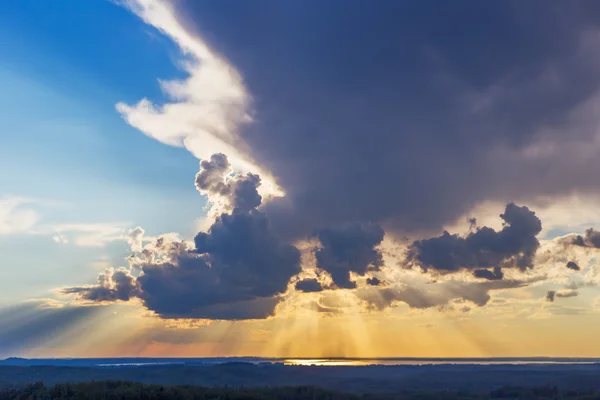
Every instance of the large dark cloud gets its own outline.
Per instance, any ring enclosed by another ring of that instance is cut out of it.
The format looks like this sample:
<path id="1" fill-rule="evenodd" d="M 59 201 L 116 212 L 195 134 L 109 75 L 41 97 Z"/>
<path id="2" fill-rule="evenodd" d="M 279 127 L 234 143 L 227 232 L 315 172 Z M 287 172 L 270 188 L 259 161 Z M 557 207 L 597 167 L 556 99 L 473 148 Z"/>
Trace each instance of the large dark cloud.
<path id="1" fill-rule="evenodd" d="M 432 269 L 445 273 L 458 271 L 462 269 L 473 270 L 476 277 L 484 278 L 490 280 L 503 279 L 501 268 L 517 268 L 521 269 L 532 268 L 535 254 L 539 246 L 539 242 L 536 236 L 541 232 L 542 226 L 540 219 L 528 208 L 524 206 L 520 207 L 510 202 L 501 217 L 504 221 L 504 227 L 499 231 L 486 227 L 478 228 L 465 236 L 444 232 L 441 236 L 427 239 L 417 240 L 410 245 L 407 260 L 419 266 L 425 270 Z M 493 267 L 493 271 L 484 269 Z"/>
<path id="2" fill-rule="evenodd" d="M 199 32 L 240 71 L 254 99 L 255 122 L 247 127 L 239 139 L 257 163 L 271 171 L 287 195 L 264 206 L 276 229 L 286 237 L 304 237 L 320 226 L 338 226 L 349 221 L 373 221 L 390 230 L 409 232 L 438 230 L 484 200 L 527 202 L 540 197 L 600 191 L 600 187 L 593 174 L 600 166 L 600 152 L 594 150 L 595 112 L 586 112 L 586 101 L 594 98 L 600 83 L 598 27 L 600 4 L 592 1 L 562 2 L 505 0 L 448 2 L 433 7 L 427 2 L 384 1 L 373 4 L 359 0 L 285 2 L 266 0 L 259 5 L 243 2 L 198 2 L 187 0 L 176 3 L 178 14 L 190 30 Z"/>
<path id="3" fill-rule="evenodd" d="M 351 273 L 362 276 L 381 267 L 382 258 L 377 248 L 385 232 L 433 235 L 483 201 L 510 203 L 502 217 L 507 225 L 499 231 L 484 226 L 464 236 L 449 234 L 413 242 L 408 259 L 423 268 L 448 273 L 466 269 L 483 280 L 466 286 L 445 284 L 446 294 L 429 285 L 430 296 L 414 288 L 368 288 L 393 302 L 399 299 L 419 308 L 443 304 L 458 296 L 483 306 L 494 288 L 520 287 L 523 283 L 504 280 L 503 268 L 532 268 L 542 223 L 528 208 L 510 204 L 570 194 L 600 193 L 594 173 L 600 166 L 600 157 L 595 138 L 599 120 L 594 106 L 600 84 L 600 35 L 600 4 L 592 1 L 569 2 L 505 0 L 449 2 L 442 3 L 381 1 L 375 5 L 361 0 L 282 2 L 201 2 L 182 0 L 173 5 L 188 29 L 199 32 L 240 71 L 253 98 L 254 122 L 226 142 L 243 150 L 257 165 L 270 172 L 287 195 L 263 203 L 257 189 L 261 179 L 252 174 L 230 176 L 227 158 L 220 153 L 203 162 L 195 183 L 201 193 L 225 199 L 228 207 L 208 232 L 197 235 L 194 249 L 181 244 L 167 246 L 168 256 L 145 255 L 135 290 L 146 306 L 164 317 L 259 318 L 270 315 L 292 276 L 299 271 L 299 252 L 287 242 L 315 234 L 322 246 L 316 251 L 317 266 L 330 274 L 337 288 L 355 288 Z M 88 298 L 125 297 L 112 289 L 107 295 L 102 282 L 95 288 L 71 289 Z"/>
<path id="4" fill-rule="evenodd" d="M 159 238 L 150 255 L 144 254 L 138 259 L 136 269 L 142 269 L 138 278 L 133 278 L 127 269 L 110 270 L 99 276 L 97 285 L 64 289 L 66 293 L 75 293 L 82 299 L 96 301 L 128 300 L 132 297 L 139 297 L 146 307 L 164 318 L 257 319 L 272 315 L 277 304 L 286 290 L 290 278 L 300 272 L 300 252 L 293 246 L 282 242 L 273 231 L 265 214 L 255 209 L 260 203 L 257 187 L 261 181 L 253 175 L 230 177 L 227 159 L 224 155 L 214 155 L 209 162 L 203 161 L 196 182 L 197 186 L 209 195 L 219 194 L 229 199 L 232 210 L 230 214 L 222 213 L 207 231 L 198 233 L 194 240 L 195 248 L 190 248 L 183 242 L 166 242 L 163 238 Z"/>
<path id="5" fill-rule="evenodd" d="M 363 276 L 368 270 L 378 270 L 383 264 L 382 253 L 375 248 L 383 241 L 384 232 L 379 226 L 372 224 L 351 223 L 338 228 L 328 228 L 317 230 L 316 235 L 322 245 L 315 252 L 318 267 L 328 272 L 337 286 L 341 288 L 356 288 L 356 283 L 350 280 L 350 272 Z"/>

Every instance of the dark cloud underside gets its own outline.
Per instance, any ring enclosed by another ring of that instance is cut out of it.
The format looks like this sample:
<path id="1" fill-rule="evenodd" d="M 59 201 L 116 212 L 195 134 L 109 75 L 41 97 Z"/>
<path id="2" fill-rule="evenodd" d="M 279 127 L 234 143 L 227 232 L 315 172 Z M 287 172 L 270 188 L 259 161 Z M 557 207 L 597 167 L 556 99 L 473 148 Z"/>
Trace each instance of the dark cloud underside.
<path id="1" fill-rule="evenodd" d="M 491 280 L 502 279 L 502 273 L 500 268 L 515 268 L 524 269 L 533 267 L 533 259 L 540 243 L 536 237 L 541 231 L 542 225 L 540 220 L 533 211 L 524 206 L 520 207 L 510 202 L 501 216 L 504 221 L 504 227 L 499 231 L 486 227 L 478 228 L 465 236 L 444 232 L 442 236 L 426 239 L 418 240 L 410 245 L 407 261 L 416 264 L 425 270 L 432 269 L 443 272 L 453 272 L 463 269 L 474 270 L 474 276 Z M 493 271 L 484 269 L 493 267 Z"/>
<path id="2" fill-rule="evenodd" d="M 244 2 L 198 2 L 187 0 L 176 4 L 176 10 L 188 29 L 200 33 L 240 71 L 254 99 L 255 122 L 247 127 L 240 138 L 254 160 L 274 174 L 287 196 L 263 206 L 278 232 L 286 238 L 302 237 L 322 227 L 339 226 L 352 221 L 373 221 L 392 231 L 417 232 L 438 230 L 484 200 L 527 202 L 538 196 L 600 191 L 593 174 L 600 166 L 599 151 L 580 158 L 578 144 L 594 146 L 593 114 L 585 112 L 584 102 L 594 98 L 600 83 L 599 36 L 600 6 L 599 2 L 513 1 L 410 2 L 380 1 L 375 4 L 359 0 L 284 2 L 269 0 L 257 4 Z M 548 152 L 530 149 L 540 142 Z"/>
<path id="3" fill-rule="evenodd" d="M 382 253 L 376 248 L 382 241 L 385 233 L 378 225 L 353 223 L 337 228 L 328 228 L 317 230 L 316 235 L 320 242 L 322 247 L 317 249 L 315 253 L 318 267 L 328 272 L 337 286 L 341 288 L 356 288 L 356 283 L 350 280 L 350 272 L 363 276 L 368 270 L 378 270 L 383 264 Z"/>
<path id="4" fill-rule="evenodd" d="M 228 199 L 231 212 L 220 214 L 207 232 L 201 232 L 196 235 L 193 248 L 182 242 L 166 242 L 160 237 L 150 254 L 144 254 L 137 267 L 142 273 L 135 279 L 127 269 L 110 269 L 99 275 L 97 285 L 70 288 L 64 289 L 65 293 L 76 294 L 82 299 L 95 302 L 126 301 L 133 297 L 139 297 L 146 307 L 164 318 L 252 319 L 265 318 L 273 314 L 275 307 L 286 290 L 291 277 L 300 272 L 300 252 L 293 246 L 281 241 L 273 231 L 266 215 L 255 208 L 262 200 L 256 189 L 260 182 L 259 177 L 253 174 L 230 176 L 228 159 L 220 153 L 212 156 L 210 161 L 202 161 L 200 171 L 196 177 L 196 184 L 199 190 L 209 196 L 218 196 Z"/>

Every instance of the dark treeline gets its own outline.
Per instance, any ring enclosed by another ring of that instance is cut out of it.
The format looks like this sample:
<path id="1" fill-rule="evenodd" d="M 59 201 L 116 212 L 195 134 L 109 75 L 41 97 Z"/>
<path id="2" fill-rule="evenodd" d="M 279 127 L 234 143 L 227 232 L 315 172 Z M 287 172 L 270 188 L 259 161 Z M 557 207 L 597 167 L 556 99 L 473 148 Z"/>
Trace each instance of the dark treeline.
<path id="1" fill-rule="evenodd" d="M 67 382 L 73 383 L 97 381 L 126 381 L 173 386 L 248 388 L 272 387 L 318 387 L 335 391 L 381 395 L 406 391 L 441 391 L 448 390 L 487 394 L 492 390 L 505 386 L 522 387 L 540 387 L 551 385 L 565 389 L 594 389 L 600 392 L 600 364 L 584 365 L 436 365 L 410 366 L 321 367 L 307 366 L 257 365 L 246 363 L 227 363 L 207 366 L 165 366 L 161 365 L 117 368 L 107 367 L 5 366 L 0 366 L 0 388 L 22 387 L 35 382 L 44 382 L 48 387 Z"/>
<path id="2" fill-rule="evenodd" d="M 171 386 L 118 381 L 98 381 L 91 382 L 46 386 L 42 383 L 31 384 L 21 388 L 5 389 L 0 392 L 0 400 L 25 400 L 70 399 L 143 400 L 162 399 L 227 400 L 385 400 L 431 400 L 435 399 L 446 400 L 510 399 L 546 399 L 583 400 L 600 399 L 600 392 L 592 390 L 570 390 L 562 391 L 553 386 L 547 386 L 534 388 L 512 387 L 508 386 L 483 394 L 470 393 L 466 391 L 403 391 L 394 394 L 380 395 L 360 395 L 311 387 L 234 388 L 213 388 L 194 386 Z"/>

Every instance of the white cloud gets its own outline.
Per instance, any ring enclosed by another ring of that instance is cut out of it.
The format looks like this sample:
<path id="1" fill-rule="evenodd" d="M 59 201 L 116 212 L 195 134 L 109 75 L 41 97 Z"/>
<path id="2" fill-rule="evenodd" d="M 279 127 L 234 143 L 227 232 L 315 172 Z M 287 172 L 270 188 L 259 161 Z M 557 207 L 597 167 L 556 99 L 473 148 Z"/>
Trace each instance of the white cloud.
<path id="1" fill-rule="evenodd" d="M 199 159 L 208 159 L 213 153 L 223 153 L 227 155 L 235 170 L 258 173 L 263 179 L 263 190 L 266 194 L 279 192 L 268 172 L 260 169 L 244 153 L 245 146 L 239 135 L 239 127 L 252 121 L 251 112 L 251 97 L 245 88 L 241 75 L 225 59 L 210 49 L 203 40 L 187 31 L 178 20 L 169 3 L 162 0 L 125 0 L 124 5 L 148 24 L 154 27 L 171 39 L 178 45 L 185 57 L 181 65 L 188 75 L 185 79 L 169 80 L 160 80 L 161 88 L 172 101 L 161 105 L 154 104 L 145 98 L 133 106 L 120 102 L 115 106 L 126 122 L 138 129 L 148 136 L 168 145 L 184 147 Z"/>
<path id="2" fill-rule="evenodd" d="M 132 251 L 138 252 L 142 251 L 142 245 L 144 238 L 145 231 L 142 227 L 138 226 L 135 228 L 129 230 L 128 237 L 127 241 L 130 246 Z"/>
<path id="3" fill-rule="evenodd" d="M 51 228 L 56 232 L 54 237 L 60 237 L 61 241 L 54 240 L 60 243 L 64 243 L 71 242 L 78 246 L 95 247 L 103 246 L 110 242 L 119 240 L 128 241 L 130 236 L 126 233 L 126 227 L 131 224 L 125 223 L 115 222 L 117 223 L 81 223 L 57 225 Z"/>
<path id="4" fill-rule="evenodd" d="M 66 236 L 59 233 L 57 233 L 53 236 L 53 240 L 57 243 L 63 244 L 67 244 L 69 241 L 67 237 Z"/>
<path id="5" fill-rule="evenodd" d="M 103 246 L 109 242 L 119 240 L 127 241 L 132 240 L 125 229 L 132 224 L 122 222 L 90 223 L 47 224 L 41 221 L 41 216 L 35 207 L 46 206 L 54 206 L 58 203 L 23 197 L 12 196 L 10 197 L 0 197 L 0 236 L 19 234 L 50 236 L 54 242 L 61 244 L 72 243 L 79 246 Z"/>
<path id="6" fill-rule="evenodd" d="M 21 197 L 4 197 L 0 199 L 0 235 L 7 235 L 21 233 L 32 233 L 32 231 L 39 219 L 38 213 L 30 207 L 35 202 L 34 200 Z"/>

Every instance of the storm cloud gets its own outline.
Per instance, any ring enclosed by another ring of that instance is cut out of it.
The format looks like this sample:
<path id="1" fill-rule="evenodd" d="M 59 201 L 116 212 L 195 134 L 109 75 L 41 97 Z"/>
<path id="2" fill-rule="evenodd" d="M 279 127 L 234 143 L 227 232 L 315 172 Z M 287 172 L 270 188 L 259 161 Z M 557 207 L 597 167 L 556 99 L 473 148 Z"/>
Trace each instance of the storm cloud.
<path id="1" fill-rule="evenodd" d="M 196 182 L 200 189 L 226 196 L 231 199 L 232 211 L 218 216 L 208 231 L 198 233 L 194 239 L 195 248 L 182 241 L 167 241 L 160 237 L 154 246 L 146 249 L 146 253 L 136 261 L 141 272 L 136 279 L 126 269 L 110 270 L 100 275 L 96 285 L 68 288 L 63 292 L 77 295 L 80 299 L 94 301 L 126 301 L 133 297 L 138 297 L 146 307 L 163 318 L 257 319 L 270 316 L 286 290 L 291 277 L 300 272 L 300 252 L 293 246 L 282 242 L 273 231 L 266 215 L 255 208 L 261 202 L 256 190 L 261 181 L 248 175 L 241 177 L 230 176 L 227 158 L 222 155 L 214 155 L 209 162 L 202 162 Z"/>
<path id="2" fill-rule="evenodd" d="M 259 194 L 257 189 L 261 182 L 259 176 L 251 173 L 243 174 L 231 174 L 231 166 L 226 155 L 220 153 L 211 155 L 210 160 L 202 160 L 200 163 L 200 171 L 196 174 L 195 184 L 200 193 L 206 195 L 210 198 L 216 195 L 227 201 L 227 204 L 232 210 L 242 212 L 247 212 L 257 207 L 261 204 L 262 198 Z"/>
<path id="3" fill-rule="evenodd" d="M 443 273 L 454 272 L 464 269 L 470 270 L 475 269 L 474 276 L 490 280 L 503 279 L 501 268 L 518 268 L 522 270 L 533 267 L 533 260 L 536 252 L 539 247 L 539 242 L 536 236 L 541 232 L 542 226 L 540 219 L 529 208 L 509 203 L 501 217 L 504 222 L 504 227 L 499 231 L 486 227 L 478 228 L 464 236 L 444 232 L 441 236 L 427 239 L 418 240 L 410 244 L 407 261 L 419 266 L 424 270 L 433 269 Z M 492 272 L 484 268 L 493 268 Z"/>
<path id="4" fill-rule="evenodd" d="M 373 224 L 351 223 L 338 228 L 326 228 L 317 231 L 315 235 L 321 243 L 321 247 L 315 250 L 315 254 L 317 262 L 317 267 L 328 272 L 337 286 L 341 288 L 356 288 L 356 283 L 349 278 L 351 272 L 361 276 L 371 270 L 378 270 L 383 264 L 382 254 L 376 247 L 381 243 L 384 237 L 384 232 L 382 228 Z"/>
<path id="5" fill-rule="evenodd" d="M 540 219 L 524 204 L 571 195 L 600 194 L 600 187 L 593 173 L 600 168 L 597 103 L 600 95 L 600 5 L 594 2 L 562 3 L 503 1 L 448 3 L 434 9 L 424 4 L 385 2 L 373 8 L 358 0 L 344 2 L 344 12 L 315 0 L 294 4 L 268 0 L 258 7 L 241 2 L 223 8 L 207 2 L 180 1 L 173 5 L 175 29 L 165 30 L 156 14 L 141 17 L 172 37 L 186 54 L 199 62 L 185 70 L 186 78 L 163 84 L 171 98 L 166 104 L 155 105 L 144 99 L 136 107 L 118 106 L 126 121 L 159 141 L 184 146 L 198 157 L 219 143 L 212 156 L 203 160 L 194 185 L 216 208 L 214 225 L 194 238 L 194 245 L 175 241 L 143 254 L 138 263 L 140 272 L 129 292 L 163 318 L 262 318 L 271 315 L 293 276 L 300 272 L 300 253 L 291 243 L 311 237 L 319 242 L 314 252 L 317 268 L 330 274 L 336 288 L 356 289 L 355 276 L 367 277 L 368 290 L 381 296 L 384 307 L 398 300 L 418 308 L 444 305 L 457 298 L 484 306 L 494 289 L 523 287 L 529 283 L 505 279 L 506 269 L 530 270 L 539 247 Z M 414 287 L 376 285 L 369 273 L 383 267 L 380 245 L 385 235 L 396 239 L 400 234 L 412 237 L 406 261 L 426 272 L 445 273 L 467 271 L 482 281 Z M 484 202 L 506 204 L 501 230 L 477 226 L 474 217 L 466 236 L 440 231 Z M 122 299 L 113 278 L 102 277 L 96 286 L 69 289 L 87 300 Z M 261 180 L 249 164 L 267 172 L 286 195 L 263 199 L 258 190 Z M 574 244 L 597 248 L 594 231 Z M 296 282 L 297 290 L 318 288 L 314 283 Z M 239 159 L 235 174 L 226 154 Z"/>
<path id="6" fill-rule="evenodd" d="M 340 17 L 338 7 L 311 0 L 296 6 L 270 0 L 259 7 L 243 4 L 219 7 L 206 3 L 183 0 L 174 7 L 186 30 L 210 41 L 244 77 L 244 84 L 255 99 L 252 112 L 258 117 L 233 140 L 256 164 L 269 171 L 287 194 L 263 205 L 277 231 L 285 238 L 302 238 L 322 226 L 339 226 L 352 221 L 370 221 L 381 225 L 388 232 L 417 234 L 437 232 L 484 201 L 531 203 L 540 198 L 567 196 L 572 193 L 597 194 L 600 188 L 592 173 L 600 167 L 600 154 L 594 136 L 599 122 L 594 108 L 599 94 L 600 5 L 594 2 L 551 3 L 536 1 L 524 4 L 518 0 L 450 3 L 433 8 L 425 4 L 385 2 L 373 7 L 359 0 L 344 2 L 344 17 Z M 300 33 L 310 24 L 310 34 Z M 576 162 L 556 162 L 558 157 Z"/>

